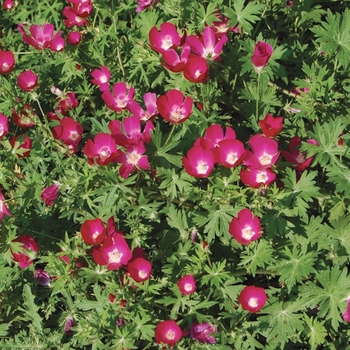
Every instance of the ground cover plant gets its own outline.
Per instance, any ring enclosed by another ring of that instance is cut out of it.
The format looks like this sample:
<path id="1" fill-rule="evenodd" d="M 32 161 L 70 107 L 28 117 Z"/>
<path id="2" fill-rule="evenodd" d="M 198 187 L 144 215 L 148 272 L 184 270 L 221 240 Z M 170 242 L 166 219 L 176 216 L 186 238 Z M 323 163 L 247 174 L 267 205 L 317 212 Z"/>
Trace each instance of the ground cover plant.
<path id="1" fill-rule="evenodd" d="M 350 93 L 350 13 L 348 1 L 238 0 L 193 1 L 175 0 L 121 0 L 17 1 L 3 0 L 0 17 L 0 348 L 49 349 L 347 349 L 349 341 L 350 303 L 349 253 L 350 247 L 349 97 Z"/>

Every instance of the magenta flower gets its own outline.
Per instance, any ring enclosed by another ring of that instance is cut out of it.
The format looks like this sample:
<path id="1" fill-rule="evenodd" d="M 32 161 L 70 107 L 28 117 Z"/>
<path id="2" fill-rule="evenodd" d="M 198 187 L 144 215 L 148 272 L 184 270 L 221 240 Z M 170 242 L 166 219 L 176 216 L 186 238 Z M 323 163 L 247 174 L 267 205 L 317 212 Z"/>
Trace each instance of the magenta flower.
<path id="1" fill-rule="evenodd" d="M 203 148 L 202 146 L 194 146 L 188 151 L 187 156 L 183 156 L 182 162 L 185 170 L 188 174 L 197 178 L 207 178 L 211 173 L 214 168 L 215 162 L 213 151 L 210 149 Z"/>
<path id="2" fill-rule="evenodd" d="M 138 257 L 138 258 L 132 260 L 128 263 L 127 268 L 128 271 L 131 277 L 137 282 L 143 282 L 149 279 L 151 275 L 152 270 L 152 266 L 151 262 L 142 257 Z"/>
<path id="3" fill-rule="evenodd" d="M 91 80 L 92 84 L 100 86 L 99 87 L 100 91 L 104 91 L 109 89 L 108 81 L 109 82 L 111 75 L 111 74 L 107 67 L 105 66 L 101 66 L 100 70 L 98 69 L 93 70 L 91 74 L 91 75 L 94 79 Z"/>
<path id="4" fill-rule="evenodd" d="M 102 243 L 106 237 L 107 231 L 107 230 L 103 224 L 102 220 L 100 218 L 96 218 L 96 219 L 89 220 L 85 220 L 81 227 L 81 235 L 83 240 L 86 244 L 93 245 L 98 245 Z"/>
<path id="5" fill-rule="evenodd" d="M 220 141 L 213 151 L 215 162 L 220 164 L 228 168 L 232 168 L 242 163 L 244 159 L 246 152 L 243 143 L 238 140 L 227 139 Z"/>
<path id="6" fill-rule="evenodd" d="M 142 109 L 142 108 L 136 101 L 132 101 L 127 107 L 130 113 L 131 113 L 135 116 L 137 116 L 140 120 L 145 122 L 153 120 L 157 115 L 158 114 L 157 99 L 156 95 L 155 93 L 147 92 L 149 93 L 145 93 L 143 97 L 146 108 L 146 111 Z"/>
<path id="7" fill-rule="evenodd" d="M 154 3 L 159 2 L 159 0 L 137 0 L 138 6 L 136 9 L 137 14 L 138 13 L 146 9 L 147 8 L 151 7 Z"/>
<path id="8" fill-rule="evenodd" d="M 32 264 L 33 260 L 35 257 L 37 252 L 38 252 L 39 247 L 38 245 L 33 238 L 33 237 L 26 235 L 22 235 L 17 238 L 18 239 L 13 240 L 13 242 L 18 242 L 22 243 L 21 251 L 20 251 L 16 253 L 12 252 L 13 259 L 14 261 L 19 263 L 19 267 L 22 269 L 27 267 Z"/>
<path id="9" fill-rule="evenodd" d="M 70 44 L 75 46 L 80 44 L 81 40 L 81 33 L 78 31 L 71 31 L 73 32 L 69 32 L 67 36 L 67 42 Z"/>
<path id="10" fill-rule="evenodd" d="M 218 333 L 217 332 L 217 327 L 212 325 L 209 323 L 201 323 L 195 322 L 191 324 L 190 331 L 190 337 L 193 339 L 197 340 L 202 343 L 207 343 L 214 344 L 216 343 L 215 339 L 213 335 Z"/>
<path id="11" fill-rule="evenodd" d="M 162 53 L 162 57 L 164 62 L 162 63 L 164 67 L 173 72 L 178 72 L 182 71 L 190 56 L 191 50 L 189 45 L 186 44 L 182 46 L 180 56 L 179 56 L 178 52 L 174 49 L 169 49 L 163 52 Z"/>
<path id="12" fill-rule="evenodd" d="M 350 323 L 350 297 L 348 297 L 347 300 L 347 307 L 344 313 L 342 313 L 342 317 L 344 321 Z"/>
<path id="13" fill-rule="evenodd" d="M 59 94 L 58 97 L 58 102 L 59 100 L 57 111 L 64 115 L 71 109 L 75 108 L 79 105 L 79 101 L 78 101 L 74 92 L 67 92 L 64 94 L 56 88 L 54 88 L 55 92 Z"/>
<path id="14" fill-rule="evenodd" d="M 0 113 L 0 141 L 8 132 L 9 124 L 8 117 Z"/>
<path id="15" fill-rule="evenodd" d="M 307 154 L 303 152 L 300 151 L 299 148 L 301 144 L 301 140 L 298 136 L 294 136 L 290 141 L 289 144 L 289 148 L 290 152 L 283 150 L 282 149 L 282 154 L 287 161 L 293 163 L 296 170 L 303 171 L 312 164 L 313 157 L 311 157 L 307 158 Z M 313 139 L 310 139 L 306 142 L 311 144 L 318 145 L 317 141 Z"/>
<path id="16" fill-rule="evenodd" d="M 0 50 L 0 74 L 5 74 L 9 73 L 13 70 L 15 63 L 15 59 L 14 55 L 12 51 L 8 51 Z"/>
<path id="17" fill-rule="evenodd" d="M 283 117 L 278 117 L 274 118 L 271 114 L 266 114 L 265 118 L 264 119 L 259 121 L 259 125 L 263 133 L 266 137 L 274 137 L 282 130 L 283 126 Z"/>
<path id="18" fill-rule="evenodd" d="M 122 267 L 127 265 L 132 256 L 131 251 L 123 235 L 117 233 L 112 236 L 108 236 L 104 241 L 102 245 L 98 247 L 93 247 L 93 259 L 97 264 L 102 266 L 106 266 L 108 270 L 116 270 Z"/>
<path id="19" fill-rule="evenodd" d="M 67 317 L 64 328 L 65 333 L 70 334 L 71 334 L 74 332 L 70 329 L 74 326 L 74 322 L 73 318 L 69 316 L 70 317 Z"/>
<path id="20" fill-rule="evenodd" d="M 212 25 L 213 28 L 216 36 L 219 38 L 224 35 L 228 33 L 230 31 L 232 31 L 236 33 L 240 33 L 241 31 L 237 25 L 234 27 L 230 27 L 228 23 L 229 19 L 226 17 L 221 15 L 220 11 L 216 11 L 212 14 L 214 14 L 217 16 L 218 20 L 213 22 Z"/>
<path id="21" fill-rule="evenodd" d="M 108 90 L 102 91 L 102 98 L 106 104 L 107 107 L 113 111 L 120 112 L 128 107 L 128 106 L 133 100 L 135 89 L 133 88 L 129 88 L 125 82 L 120 82 L 113 85 L 113 93 Z"/>
<path id="22" fill-rule="evenodd" d="M 248 186 L 252 188 L 257 188 L 261 186 L 267 186 L 271 184 L 275 179 L 276 178 L 276 174 L 272 171 L 269 169 L 259 169 L 251 167 L 251 168 L 246 169 L 242 169 L 240 173 L 240 178 L 243 183 Z"/>
<path id="23" fill-rule="evenodd" d="M 74 13 L 81 17 L 88 17 L 91 13 L 93 9 L 93 5 L 92 0 L 68 0 L 66 1 L 70 3 L 74 6 L 72 6 L 72 11 L 73 9 Z"/>
<path id="24" fill-rule="evenodd" d="M 189 295 L 195 292 L 196 286 L 196 282 L 193 276 L 191 275 L 185 275 L 185 276 L 179 279 L 177 283 L 179 290 L 183 295 Z"/>
<path id="25" fill-rule="evenodd" d="M 160 114 L 163 118 L 169 122 L 174 124 L 178 124 L 182 123 L 189 118 L 190 114 L 192 113 L 193 99 L 189 97 L 184 98 L 183 92 L 173 89 L 168 91 L 165 95 L 160 96 L 157 101 L 158 110 Z"/>
<path id="26" fill-rule="evenodd" d="M 29 156 L 32 148 L 32 142 L 29 137 L 22 134 L 19 135 L 14 137 L 10 139 L 10 143 L 13 149 L 13 153 L 17 155 L 18 158 L 21 158 Z"/>
<path id="27" fill-rule="evenodd" d="M 18 112 L 14 109 L 12 110 L 13 122 L 18 126 L 24 129 L 26 129 L 30 127 L 37 125 L 36 124 L 34 120 L 38 117 L 36 113 L 32 110 L 31 106 L 27 104 L 25 104 L 23 110 L 21 110 L 17 113 Z"/>
<path id="28" fill-rule="evenodd" d="M 186 42 L 190 47 L 193 53 L 206 59 L 210 58 L 213 60 L 218 61 L 223 48 L 223 45 L 227 42 L 228 38 L 226 35 L 222 35 L 219 41 L 216 36 L 213 28 L 209 26 L 205 26 L 202 37 L 198 37 L 194 35 L 191 35 L 186 38 Z"/>
<path id="29" fill-rule="evenodd" d="M 30 70 L 27 70 L 20 73 L 17 78 L 17 83 L 20 89 L 24 91 L 30 92 L 34 90 L 35 88 L 39 86 L 38 81 L 38 75 L 34 73 L 34 72 Z"/>
<path id="30" fill-rule="evenodd" d="M 57 182 L 52 185 L 43 189 L 41 196 L 41 199 L 45 202 L 47 206 L 52 206 L 54 201 L 57 199 L 59 193 L 60 187 L 59 182 L 58 184 Z"/>
<path id="31" fill-rule="evenodd" d="M 11 214 L 8 209 L 4 202 L 5 200 L 4 196 L 0 187 L 0 222 L 3 218 L 3 215 L 11 216 Z"/>
<path id="32" fill-rule="evenodd" d="M 245 208 L 239 212 L 237 217 L 234 217 L 230 223 L 229 228 L 229 233 L 236 239 L 239 244 L 247 245 L 253 241 L 261 237 L 262 233 L 262 229 L 260 225 L 260 221 L 258 217 L 253 215 L 253 214 L 249 209 Z"/>
<path id="33" fill-rule="evenodd" d="M 117 147 L 116 143 L 114 139 L 110 134 L 104 133 L 100 133 L 95 136 L 93 142 L 90 138 L 86 143 L 83 150 L 84 154 L 88 157 L 88 162 L 91 166 L 95 162 L 100 165 L 106 165 L 114 161 L 118 153 Z"/>
<path id="34" fill-rule="evenodd" d="M 41 269 L 36 269 L 38 270 L 35 270 L 34 278 L 37 280 L 38 284 L 39 284 L 43 286 L 49 286 L 50 284 L 50 277 L 49 273 Z"/>
<path id="35" fill-rule="evenodd" d="M 18 27 L 19 32 L 22 34 L 23 41 L 27 44 L 33 46 L 35 49 L 40 50 L 47 48 L 51 49 L 51 50 L 55 51 L 62 49 L 62 44 L 64 48 L 64 40 L 61 36 L 61 32 L 59 30 L 54 36 L 54 25 L 46 23 L 44 26 L 36 25 L 32 25 L 28 28 L 31 35 L 26 34 L 26 25 L 22 24 L 19 24 Z"/>
<path id="36" fill-rule="evenodd" d="M 167 22 L 160 24 L 160 30 L 158 30 L 156 26 L 152 27 L 149 33 L 149 40 L 151 45 L 150 46 L 153 50 L 159 52 L 157 53 L 162 53 L 167 50 L 180 46 L 183 37 L 178 33 L 177 29 L 174 24 Z"/>
<path id="37" fill-rule="evenodd" d="M 213 124 L 206 129 L 205 134 L 202 138 L 198 138 L 195 143 L 195 146 L 200 145 L 204 146 L 205 144 L 205 148 L 213 148 L 218 147 L 220 142 L 224 140 L 236 140 L 236 134 L 234 130 L 229 126 L 227 126 L 225 132 L 222 126 L 217 124 Z M 204 143 L 202 139 L 206 140 L 205 141 Z"/>
<path id="38" fill-rule="evenodd" d="M 243 309 L 248 311 L 252 313 L 255 313 L 259 311 L 265 304 L 267 300 L 267 296 L 265 291 L 264 288 L 252 286 L 246 286 L 242 291 L 239 296 L 238 300 Z"/>
<path id="39" fill-rule="evenodd" d="M 257 71 L 260 72 L 265 67 L 273 52 L 273 49 L 271 45 L 265 42 L 259 41 L 255 46 L 254 52 L 252 58 L 252 62 Z"/>
<path id="40" fill-rule="evenodd" d="M 52 131 L 52 133 L 55 139 L 60 140 L 66 145 L 70 148 L 71 153 L 77 152 L 77 147 L 82 137 L 83 132 L 83 128 L 80 123 L 76 122 L 73 118 L 69 117 L 65 117 L 60 120 L 59 119 L 60 125 L 55 126 Z"/>
<path id="41" fill-rule="evenodd" d="M 150 170 L 150 165 L 148 160 L 148 156 L 143 154 L 147 151 L 143 142 L 137 143 L 139 144 L 126 147 L 124 152 L 120 152 L 115 159 L 115 162 L 122 163 L 119 169 L 119 173 L 122 178 L 127 178 L 131 173 L 137 169 Z"/>
<path id="42" fill-rule="evenodd" d="M 64 23 L 67 28 L 71 28 L 75 25 L 79 27 L 84 25 L 85 24 L 89 24 L 88 20 L 85 18 L 87 17 L 91 14 L 93 7 L 92 1 L 90 0 L 66 0 L 74 6 L 70 6 L 72 7 L 66 6 L 63 10 L 63 14 L 66 18 L 64 21 Z"/>
<path id="43" fill-rule="evenodd" d="M 141 142 L 143 143 L 147 143 L 151 141 L 150 131 L 154 129 L 153 122 L 149 121 L 145 124 L 142 133 L 141 130 L 141 124 L 140 119 L 136 116 L 132 116 L 124 119 L 121 124 L 119 120 L 113 120 L 107 125 L 111 132 L 112 137 L 113 137 L 118 145 L 124 147 L 137 145 Z"/>
<path id="44" fill-rule="evenodd" d="M 195 83 L 206 82 L 207 78 L 208 78 L 209 68 L 206 59 L 202 57 L 193 55 L 190 55 L 190 56 L 185 65 L 183 69 L 183 74 L 186 79 L 190 81 Z"/>
<path id="45" fill-rule="evenodd" d="M 181 339 L 182 335 L 182 331 L 180 327 L 178 326 L 174 320 L 165 320 L 167 321 L 162 321 L 157 324 L 155 331 L 155 338 L 157 343 L 166 344 L 171 346 L 175 344 Z"/>
<path id="46" fill-rule="evenodd" d="M 11 10 L 14 6 L 14 1 L 10 0 L 4 0 L 3 4 L 3 8 L 6 10 Z"/>
<path id="47" fill-rule="evenodd" d="M 247 150 L 245 159 L 244 164 L 249 167 L 253 167 L 259 169 L 266 169 L 272 167 L 277 161 L 280 154 L 278 150 L 278 144 L 275 140 L 268 138 L 261 134 L 256 134 L 251 137 L 248 142 L 250 147 L 253 152 Z"/>

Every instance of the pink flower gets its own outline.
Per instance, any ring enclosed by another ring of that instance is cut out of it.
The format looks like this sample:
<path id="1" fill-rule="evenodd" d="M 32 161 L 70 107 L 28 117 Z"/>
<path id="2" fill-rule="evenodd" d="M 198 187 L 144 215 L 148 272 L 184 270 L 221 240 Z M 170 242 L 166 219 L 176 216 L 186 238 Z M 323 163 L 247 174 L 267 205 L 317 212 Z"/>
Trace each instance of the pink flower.
<path id="1" fill-rule="evenodd" d="M 208 178 L 214 168 L 215 162 L 213 151 L 210 149 L 203 148 L 202 146 L 194 146 L 188 151 L 187 156 L 183 156 L 182 162 L 185 170 L 188 174 L 197 178 Z"/>
<path id="2" fill-rule="evenodd" d="M 49 273 L 41 269 L 36 269 L 35 272 L 34 277 L 40 285 L 45 286 L 49 286 L 50 284 L 50 277 Z"/>
<path id="3" fill-rule="evenodd" d="M 81 235 L 83 240 L 86 244 L 93 245 L 99 245 L 105 240 L 107 231 L 101 219 L 100 218 L 96 218 L 96 219 L 89 220 L 85 220 L 81 227 Z"/>
<path id="4" fill-rule="evenodd" d="M 145 112 L 141 107 L 136 101 L 132 101 L 127 107 L 130 112 L 131 113 L 135 116 L 137 116 L 141 121 L 145 122 L 153 120 L 157 115 L 158 114 L 157 99 L 157 98 L 155 93 L 147 92 L 149 93 L 145 93 L 143 97 L 146 108 Z"/>
<path id="5" fill-rule="evenodd" d="M 134 170 L 139 169 L 148 170 L 150 169 L 150 165 L 148 160 L 148 156 L 143 154 L 147 151 L 143 142 L 137 143 L 139 144 L 126 147 L 125 151 L 119 153 L 115 159 L 115 162 L 122 163 L 119 169 L 119 173 L 122 178 L 127 178 Z"/>
<path id="6" fill-rule="evenodd" d="M 141 133 L 141 124 L 140 119 L 136 116 L 132 116 L 123 119 L 122 123 L 118 120 L 113 120 L 108 124 L 108 128 L 110 129 L 112 137 L 113 137 L 118 145 L 125 147 L 130 146 L 137 145 L 141 142 L 143 143 L 147 143 L 151 141 L 150 131 L 155 129 L 151 121 L 147 121 Z"/>
<path id="7" fill-rule="evenodd" d="M 120 112 L 128 107 L 128 106 L 133 100 L 135 89 L 133 88 L 129 88 L 126 83 L 122 82 L 114 84 L 113 89 L 113 93 L 108 90 L 102 91 L 102 98 L 105 102 L 107 107 L 113 111 Z"/>
<path id="8" fill-rule="evenodd" d="M 238 216 L 233 218 L 229 226 L 229 233 L 236 239 L 239 244 L 247 245 L 253 241 L 261 237 L 262 233 L 262 229 L 260 225 L 260 221 L 258 217 L 253 215 L 253 213 L 248 209 L 246 208 L 241 210 L 238 214 Z"/>
<path id="9" fill-rule="evenodd" d="M 18 85 L 21 90 L 29 92 L 33 91 L 35 88 L 39 86 L 38 81 L 38 75 L 34 73 L 34 72 L 30 70 L 27 70 L 22 72 L 18 75 L 17 82 Z"/>
<path id="10" fill-rule="evenodd" d="M 242 163 L 244 159 L 246 151 L 245 152 L 244 146 L 242 142 L 238 140 L 225 139 L 225 140 L 220 141 L 213 151 L 215 162 L 216 162 L 228 168 L 232 168 Z"/>
<path id="11" fill-rule="evenodd" d="M 137 282 L 143 282 L 149 279 L 151 275 L 152 267 L 152 266 L 151 262 L 141 257 L 139 257 L 135 259 L 128 263 L 127 269 L 131 277 Z"/>
<path id="12" fill-rule="evenodd" d="M 178 33 L 177 29 L 174 24 L 167 22 L 160 24 L 160 32 L 155 25 L 149 32 L 149 40 L 151 44 L 150 46 L 153 50 L 159 52 L 157 53 L 162 53 L 167 50 L 180 46 L 183 37 Z"/>
<path id="13" fill-rule="evenodd" d="M 13 8 L 14 6 L 14 1 L 10 0 L 4 0 L 3 4 L 3 8 L 6 10 L 9 10 Z"/>
<path id="14" fill-rule="evenodd" d="M 155 331 L 155 337 L 156 341 L 159 345 L 159 343 L 170 345 L 174 345 L 175 344 L 181 339 L 182 335 L 182 331 L 180 327 L 178 326 L 174 320 L 165 320 L 167 321 L 162 321 L 157 324 Z"/>
<path id="15" fill-rule="evenodd" d="M 81 40 L 81 33 L 78 31 L 71 31 L 73 32 L 69 32 L 67 36 L 67 42 L 70 44 L 75 46 L 80 44 Z"/>
<path id="16" fill-rule="evenodd" d="M 166 120 L 171 123 L 178 124 L 182 123 L 189 118 L 190 114 L 192 113 L 193 99 L 189 97 L 184 98 L 183 92 L 173 89 L 168 91 L 165 95 L 160 96 L 157 101 L 157 104 L 160 115 Z"/>
<path id="17" fill-rule="evenodd" d="M 14 55 L 12 51 L 8 51 L 0 50 L 0 74 L 5 74 L 9 73 L 13 70 L 15 63 L 15 59 Z"/>
<path id="18" fill-rule="evenodd" d="M 108 270 L 116 270 L 122 267 L 127 265 L 132 256 L 131 251 L 123 235 L 117 233 L 112 236 L 108 236 L 104 241 L 102 245 L 98 247 L 93 247 L 93 259 L 97 264 L 102 266 L 106 266 Z"/>
<path id="19" fill-rule="evenodd" d="M 22 134 L 19 135 L 14 137 L 10 139 L 10 143 L 13 149 L 13 153 L 17 155 L 18 158 L 21 158 L 29 156 L 32 148 L 32 142 L 29 137 Z"/>
<path id="20" fill-rule="evenodd" d="M 185 65 L 189 59 L 191 50 L 189 45 L 186 44 L 182 46 L 180 56 L 179 56 L 178 52 L 174 49 L 169 49 L 163 52 L 162 53 L 162 57 L 164 62 L 162 63 L 164 67 L 173 72 L 179 72 L 183 70 Z"/>
<path id="21" fill-rule="evenodd" d="M 254 52 L 252 58 L 252 62 L 257 71 L 259 71 L 259 72 L 265 67 L 273 52 L 273 49 L 271 45 L 265 42 L 259 41 L 255 46 Z"/>
<path id="22" fill-rule="evenodd" d="M 114 161 L 118 153 L 116 143 L 114 139 L 110 134 L 104 133 L 100 133 L 95 136 L 93 142 L 90 138 L 86 143 L 83 150 L 84 154 L 88 157 L 88 162 L 91 166 L 95 162 L 100 165 L 106 165 Z"/>
<path id="23" fill-rule="evenodd" d="M 79 101 L 78 101 L 74 92 L 67 92 L 64 94 L 61 92 L 60 91 L 58 98 L 59 103 L 58 104 L 58 109 L 57 109 L 61 114 L 65 115 L 70 109 L 74 109 L 75 108 L 79 105 Z M 55 90 L 60 90 L 56 88 L 55 88 Z"/>
<path id="24" fill-rule="evenodd" d="M 183 73 L 185 78 L 190 81 L 195 83 L 206 82 L 208 76 L 209 70 L 207 62 L 208 61 L 204 58 L 199 56 L 191 55 L 190 56 L 185 65 L 183 69 Z"/>
<path id="25" fill-rule="evenodd" d="M 78 144 L 81 140 L 83 132 L 83 128 L 80 123 L 76 122 L 73 118 L 69 117 L 64 117 L 59 121 L 60 125 L 55 126 L 52 131 L 52 133 L 55 139 L 60 140 L 66 145 L 70 147 L 71 154 L 72 153 L 76 152 Z"/>
<path id="26" fill-rule="evenodd" d="M 350 323 L 350 297 L 348 297 L 347 300 L 347 307 L 344 313 L 342 313 L 342 317 L 344 321 Z"/>
<path id="27" fill-rule="evenodd" d="M 183 295 L 188 295 L 193 294 L 196 288 L 196 283 L 194 277 L 191 275 L 185 275 L 185 276 L 179 279 L 177 283 L 177 285 L 180 291 Z"/>
<path id="28" fill-rule="evenodd" d="M 313 157 L 311 157 L 307 158 L 307 154 L 302 152 L 298 149 L 301 144 L 301 140 L 298 136 L 294 136 L 290 141 L 289 144 L 289 148 L 290 152 L 283 150 L 282 149 L 282 154 L 286 160 L 294 164 L 294 167 L 296 170 L 303 171 L 312 164 Z M 318 145 L 317 141 L 313 139 L 310 139 L 306 142 L 311 144 Z"/>
<path id="29" fill-rule="evenodd" d="M 14 240 L 12 241 L 14 242 L 18 242 L 22 243 L 21 249 L 22 250 L 16 253 L 12 252 L 13 259 L 14 261 L 19 263 L 20 268 L 22 269 L 31 265 L 35 256 L 38 251 L 39 247 L 35 240 L 30 236 L 25 235 L 21 235 L 21 236 Z"/>
<path id="30" fill-rule="evenodd" d="M 240 178 L 243 183 L 248 186 L 253 188 L 257 188 L 264 185 L 267 186 L 271 184 L 275 179 L 276 178 L 276 174 L 272 171 L 269 169 L 259 169 L 251 167 L 252 168 L 246 169 L 242 169 L 240 173 Z"/>
<path id="31" fill-rule="evenodd" d="M 154 3 L 159 2 L 159 0 L 137 0 L 138 5 L 140 5 L 136 8 L 136 12 L 138 13 L 146 9 L 147 8 L 151 7 Z"/>
<path id="32" fill-rule="evenodd" d="M 85 18 L 78 15 L 74 12 L 73 8 L 66 6 L 63 10 L 63 12 L 62 12 L 66 19 L 64 19 L 64 23 L 67 28 L 70 28 L 76 25 L 76 26 L 80 27 L 84 25 L 85 24 L 89 24 L 88 20 Z"/>
<path id="33" fill-rule="evenodd" d="M 194 145 L 196 146 L 200 145 L 206 148 L 213 148 L 218 147 L 220 142 L 224 140 L 236 140 L 236 133 L 231 127 L 227 126 L 225 132 L 221 125 L 215 124 L 213 124 L 206 129 L 205 134 L 202 138 L 198 138 L 195 143 Z M 206 140 L 204 141 L 204 143 L 202 139 Z"/>
<path id="34" fill-rule="evenodd" d="M 219 41 L 216 36 L 213 28 L 209 26 L 205 26 L 202 37 L 198 37 L 194 35 L 191 35 L 186 38 L 186 42 L 190 47 L 192 52 L 197 55 L 207 59 L 208 57 L 216 61 L 220 59 L 220 55 L 223 49 L 223 45 L 227 42 L 228 38 L 226 35 L 222 35 Z"/>
<path id="35" fill-rule="evenodd" d="M 11 216 L 11 214 L 8 209 L 4 202 L 5 200 L 4 196 L 0 187 L 0 222 L 3 218 L 3 215 Z"/>
<path id="36" fill-rule="evenodd" d="M 70 317 L 67 317 L 64 328 L 65 333 L 70 334 L 71 334 L 74 332 L 70 329 L 74 326 L 74 322 L 73 318 L 69 316 Z"/>
<path id="37" fill-rule="evenodd" d="M 73 5 L 72 9 L 78 16 L 83 17 L 88 17 L 91 13 L 93 9 L 93 4 L 91 0 L 68 0 L 66 1 L 70 3 Z"/>
<path id="38" fill-rule="evenodd" d="M 91 72 L 91 75 L 94 79 L 91 80 L 92 84 L 100 86 L 99 87 L 100 91 L 104 91 L 109 89 L 108 81 L 109 82 L 111 75 L 111 74 L 107 67 L 105 66 L 101 66 L 100 70 L 96 69 Z"/>
<path id="39" fill-rule="evenodd" d="M 17 113 L 18 112 L 14 109 L 12 110 L 13 122 L 18 126 L 24 129 L 31 127 L 36 125 L 35 120 L 38 116 L 37 115 L 32 109 L 30 105 L 26 104 L 25 103 L 23 110 L 21 110 Z"/>
<path id="40" fill-rule="evenodd" d="M 266 169 L 272 167 L 277 161 L 280 154 L 278 150 L 278 144 L 275 140 L 268 138 L 261 134 L 256 134 L 251 137 L 248 142 L 250 147 L 253 152 L 247 150 L 245 159 L 244 164 L 249 167 L 253 167 L 259 169 Z"/>
<path id="41" fill-rule="evenodd" d="M 45 202 L 47 206 L 52 206 L 54 201 L 57 199 L 59 192 L 60 187 L 59 186 L 59 182 L 58 184 L 57 182 L 52 185 L 43 189 L 41 196 L 41 199 Z"/>
<path id="42" fill-rule="evenodd" d="M 0 113 L 0 141 L 8 132 L 8 127 L 9 129 L 8 122 L 8 117 Z"/>
<path id="43" fill-rule="evenodd" d="M 40 50 L 47 48 L 49 48 L 54 51 L 58 51 L 57 50 L 58 43 L 61 50 L 62 48 L 62 39 L 64 48 L 64 41 L 61 37 L 61 33 L 59 30 L 54 36 L 54 25 L 47 23 L 43 26 L 37 25 L 32 25 L 28 28 L 31 35 L 26 34 L 26 25 L 22 24 L 19 24 L 18 27 L 19 32 L 22 34 L 23 41 L 27 44 L 33 46 L 35 49 Z"/>
<path id="44" fill-rule="evenodd" d="M 191 324 L 190 331 L 190 337 L 197 340 L 202 343 L 207 343 L 214 344 L 216 343 L 215 339 L 213 335 L 218 333 L 217 332 L 217 327 L 212 325 L 209 323 L 201 323 L 195 322 Z"/>
<path id="45" fill-rule="evenodd" d="M 213 22 L 212 25 L 213 28 L 216 36 L 218 38 L 224 35 L 230 31 L 232 31 L 236 33 L 240 33 L 241 32 L 237 24 L 235 27 L 230 27 L 228 23 L 229 19 L 227 17 L 220 15 L 222 14 L 218 11 L 216 11 L 212 14 L 214 14 L 217 16 L 218 20 Z"/>
<path id="46" fill-rule="evenodd" d="M 255 313 L 259 311 L 265 304 L 267 300 L 267 296 L 265 291 L 264 288 L 252 286 L 246 286 L 242 291 L 239 296 L 238 300 L 244 310 L 246 310 L 252 313 Z"/>
<path id="47" fill-rule="evenodd" d="M 265 118 L 264 119 L 259 121 L 259 124 L 261 129 L 263 133 L 266 137 L 273 137 L 275 136 L 282 130 L 283 126 L 283 117 L 278 117 L 274 118 L 271 114 L 266 114 Z"/>

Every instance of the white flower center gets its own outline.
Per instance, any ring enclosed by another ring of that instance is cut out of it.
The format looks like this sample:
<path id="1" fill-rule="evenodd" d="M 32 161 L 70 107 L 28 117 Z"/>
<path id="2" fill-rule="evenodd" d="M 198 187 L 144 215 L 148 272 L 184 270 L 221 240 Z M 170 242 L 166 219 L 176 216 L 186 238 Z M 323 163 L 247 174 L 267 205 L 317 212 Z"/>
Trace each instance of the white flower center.
<path id="1" fill-rule="evenodd" d="M 138 276 L 142 279 L 146 278 L 147 276 L 147 272 L 145 270 L 141 270 L 138 272 Z"/>
<path id="2" fill-rule="evenodd" d="M 259 157 L 259 161 L 261 165 L 266 165 L 271 164 L 272 157 L 271 155 L 264 152 L 262 156 Z"/>
<path id="3" fill-rule="evenodd" d="M 232 153 L 234 152 L 227 154 L 226 161 L 226 163 L 231 164 L 231 165 L 238 161 L 237 153 Z"/>
<path id="4" fill-rule="evenodd" d="M 203 162 L 198 163 L 197 167 L 196 168 L 197 173 L 201 175 L 202 175 L 206 174 L 209 168 L 209 167 L 206 163 L 202 161 Z"/>
<path id="5" fill-rule="evenodd" d="M 193 289 L 193 287 L 191 283 L 185 283 L 184 288 L 185 291 L 188 292 L 192 291 Z"/>
<path id="6" fill-rule="evenodd" d="M 244 238 L 246 240 L 250 240 L 255 233 L 250 226 L 245 227 L 242 231 L 242 238 Z"/>
<path id="7" fill-rule="evenodd" d="M 122 253 L 121 253 L 116 249 L 114 250 L 113 251 L 108 253 L 109 263 L 119 263 L 123 255 Z"/>
<path id="8" fill-rule="evenodd" d="M 167 335 L 165 335 L 168 340 L 173 340 L 175 337 L 175 332 L 172 330 L 168 330 L 166 334 Z"/>
<path id="9" fill-rule="evenodd" d="M 163 38 L 161 48 L 165 50 L 168 50 L 173 44 L 172 39 L 170 35 L 167 35 Z"/>
<path id="10" fill-rule="evenodd" d="M 265 183 L 268 179 L 268 177 L 265 171 L 262 171 L 258 173 L 256 177 L 256 182 L 259 183 Z"/>
<path id="11" fill-rule="evenodd" d="M 256 308 L 258 306 L 259 302 L 258 303 L 258 298 L 250 298 L 248 302 L 248 305 L 253 308 Z"/>
<path id="12" fill-rule="evenodd" d="M 181 110 L 176 110 L 172 111 L 170 116 L 173 121 L 175 122 L 179 122 L 183 117 L 182 112 L 181 114 Z"/>

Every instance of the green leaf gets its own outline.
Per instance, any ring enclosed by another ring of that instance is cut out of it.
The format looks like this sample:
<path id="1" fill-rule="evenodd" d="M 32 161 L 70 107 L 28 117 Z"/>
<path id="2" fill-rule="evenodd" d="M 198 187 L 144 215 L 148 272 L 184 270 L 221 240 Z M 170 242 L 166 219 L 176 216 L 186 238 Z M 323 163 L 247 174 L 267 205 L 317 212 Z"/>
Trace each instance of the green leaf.
<path id="1" fill-rule="evenodd" d="M 31 320 L 34 327 L 40 335 L 43 333 L 42 323 L 42 319 L 38 313 L 39 309 L 34 300 L 34 296 L 32 293 L 30 286 L 27 284 L 25 285 L 24 286 L 23 291 L 24 307 L 26 312 L 26 316 Z"/>
<path id="2" fill-rule="evenodd" d="M 301 248 L 293 247 L 292 251 L 286 246 L 283 253 L 288 259 L 283 259 L 277 267 L 277 272 L 281 275 L 279 279 L 280 282 L 284 282 L 287 286 L 288 290 L 291 291 L 292 287 L 298 282 L 302 282 L 303 278 L 307 277 L 312 273 L 317 273 L 313 265 L 317 259 L 317 255 L 314 251 L 310 252 L 307 252 L 307 246 L 303 245 Z"/>
<path id="3" fill-rule="evenodd" d="M 350 47 L 350 11 L 347 7 L 342 14 L 338 13 L 333 14 L 328 8 L 326 19 L 326 21 L 321 22 L 321 25 L 309 29 L 314 33 L 317 38 L 316 40 L 320 45 L 320 51 L 323 51 L 330 55 L 335 56 L 339 60 L 339 64 L 345 68 L 349 65 Z"/>
<path id="4" fill-rule="evenodd" d="M 324 321 L 319 321 L 315 318 L 309 317 L 305 314 L 304 313 L 304 318 L 307 326 L 307 330 L 305 331 L 310 345 L 311 346 L 311 350 L 316 350 L 318 345 L 323 344 L 325 341 L 325 337 L 326 339 L 327 332 L 324 326 Z"/>

